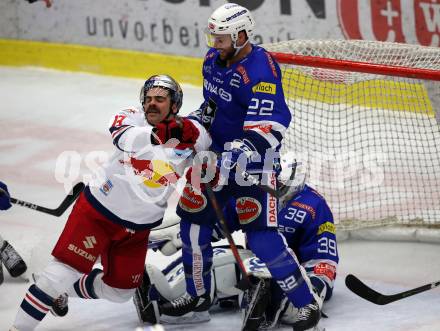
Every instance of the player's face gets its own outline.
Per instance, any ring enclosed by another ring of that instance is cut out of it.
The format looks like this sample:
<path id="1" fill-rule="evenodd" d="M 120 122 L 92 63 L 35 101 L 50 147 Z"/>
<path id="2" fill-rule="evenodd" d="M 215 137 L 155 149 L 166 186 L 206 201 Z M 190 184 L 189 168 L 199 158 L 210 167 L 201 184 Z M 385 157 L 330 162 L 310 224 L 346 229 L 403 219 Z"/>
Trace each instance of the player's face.
<path id="1" fill-rule="evenodd" d="M 144 108 L 146 118 L 149 124 L 156 125 L 162 121 L 167 117 L 170 112 L 171 103 L 171 99 L 168 90 L 158 87 L 154 87 L 147 91 L 145 101 L 143 106 Z"/>
<path id="2" fill-rule="evenodd" d="M 208 45 L 212 45 L 209 47 L 213 47 L 219 51 L 219 55 L 221 60 L 226 60 L 230 58 L 234 55 L 235 51 L 234 47 L 233 46 L 232 39 L 230 35 L 214 34 L 209 34 L 208 36 L 207 34 Z"/>

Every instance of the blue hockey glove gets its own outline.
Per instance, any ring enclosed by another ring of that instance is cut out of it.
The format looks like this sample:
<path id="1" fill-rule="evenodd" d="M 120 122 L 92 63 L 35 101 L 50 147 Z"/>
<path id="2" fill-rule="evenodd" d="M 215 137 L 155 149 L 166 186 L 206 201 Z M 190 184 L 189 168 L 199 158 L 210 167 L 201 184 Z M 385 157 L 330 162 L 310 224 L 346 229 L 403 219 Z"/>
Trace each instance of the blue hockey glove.
<path id="1" fill-rule="evenodd" d="M 0 181 L 0 210 L 5 210 L 9 209 L 12 205 L 11 205 L 9 192 L 7 186 L 7 185 Z"/>

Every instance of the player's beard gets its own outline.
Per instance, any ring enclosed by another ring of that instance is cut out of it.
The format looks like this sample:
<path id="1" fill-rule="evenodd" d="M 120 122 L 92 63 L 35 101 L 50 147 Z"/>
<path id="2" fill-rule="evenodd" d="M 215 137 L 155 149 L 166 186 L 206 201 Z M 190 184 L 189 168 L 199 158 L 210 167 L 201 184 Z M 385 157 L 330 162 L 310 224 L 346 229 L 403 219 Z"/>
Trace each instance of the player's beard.
<path id="1" fill-rule="evenodd" d="M 235 48 L 231 46 L 232 47 L 228 47 L 230 48 L 220 50 L 219 56 L 222 61 L 226 61 L 230 60 L 234 57 L 235 53 Z"/>

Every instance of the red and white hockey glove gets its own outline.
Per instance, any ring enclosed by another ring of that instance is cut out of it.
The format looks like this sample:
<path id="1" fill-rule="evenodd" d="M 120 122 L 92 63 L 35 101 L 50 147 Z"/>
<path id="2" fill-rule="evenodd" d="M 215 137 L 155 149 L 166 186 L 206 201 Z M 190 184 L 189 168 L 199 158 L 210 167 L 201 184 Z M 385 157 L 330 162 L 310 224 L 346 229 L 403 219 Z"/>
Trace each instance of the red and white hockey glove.
<path id="1" fill-rule="evenodd" d="M 165 144 L 170 145 L 169 147 L 177 148 L 182 150 L 188 148 L 193 148 L 200 134 L 199 130 L 191 120 L 183 118 L 176 118 L 178 119 L 165 120 L 155 126 L 153 130 L 152 139 L 152 143 L 157 145 L 161 144 Z M 169 140 L 174 138 L 178 140 L 169 142 Z"/>

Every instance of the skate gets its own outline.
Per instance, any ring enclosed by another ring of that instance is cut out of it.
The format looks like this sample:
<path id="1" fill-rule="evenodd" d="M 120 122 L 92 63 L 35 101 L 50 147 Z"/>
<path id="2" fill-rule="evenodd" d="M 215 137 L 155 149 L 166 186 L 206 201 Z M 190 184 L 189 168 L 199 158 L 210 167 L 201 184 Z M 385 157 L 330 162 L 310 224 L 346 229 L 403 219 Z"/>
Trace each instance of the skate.
<path id="1" fill-rule="evenodd" d="M 314 297 L 311 303 L 303 307 L 299 308 L 298 313 L 294 320 L 293 327 L 293 331 L 313 331 L 317 330 L 316 328 L 321 316 L 321 311 L 318 303 Z"/>
<path id="2" fill-rule="evenodd" d="M 182 316 L 190 312 L 207 312 L 211 304 L 211 301 L 209 293 L 206 293 L 201 296 L 193 297 L 186 292 L 184 295 L 174 300 L 164 303 L 160 308 L 162 314 L 170 316 Z"/>
<path id="3" fill-rule="evenodd" d="M 13 247 L 5 240 L 3 245 L 0 249 L 0 256 L 3 263 L 6 268 L 11 276 L 15 278 L 23 274 L 27 270 L 27 266 L 21 257 Z"/>

